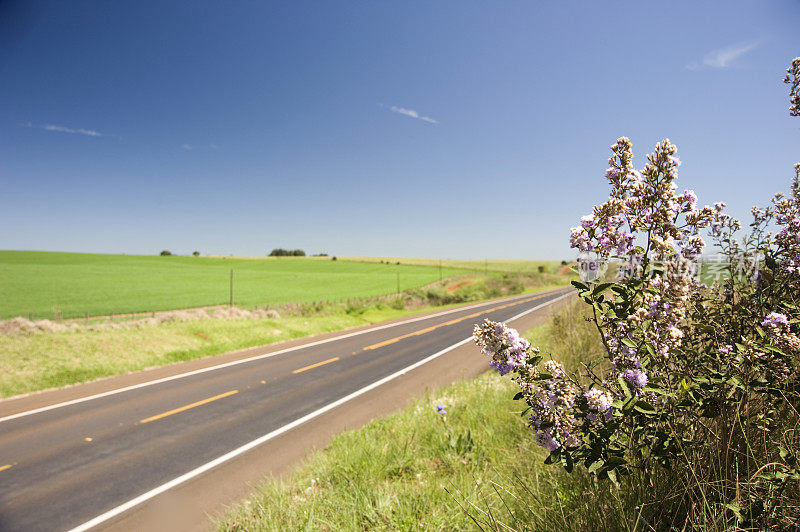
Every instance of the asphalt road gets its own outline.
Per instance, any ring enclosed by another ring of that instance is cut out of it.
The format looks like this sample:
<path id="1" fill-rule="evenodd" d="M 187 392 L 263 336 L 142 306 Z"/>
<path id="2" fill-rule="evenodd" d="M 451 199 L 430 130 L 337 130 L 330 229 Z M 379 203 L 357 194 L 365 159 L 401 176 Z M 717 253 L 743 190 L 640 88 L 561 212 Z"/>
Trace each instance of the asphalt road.
<path id="1" fill-rule="evenodd" d="M 266 346 L 260 354 L 103 392 L 97 397 L 82 395 L 79 386 L 71 401 L 50 404 L 0 417 L 0 530 L 49 531 L 101 525 L 138 506 L 158 491 L 164 492 L 280 435 L 289 438 L 305 420 L 327 415 L 344 402 L 357 402 L 369 390 L 437 357 L 469 338 L 474 324 L 486 317 L 502 322 L 563 297 L 570 289 L 530 294 L 368 328 L 287 348 Z"/>

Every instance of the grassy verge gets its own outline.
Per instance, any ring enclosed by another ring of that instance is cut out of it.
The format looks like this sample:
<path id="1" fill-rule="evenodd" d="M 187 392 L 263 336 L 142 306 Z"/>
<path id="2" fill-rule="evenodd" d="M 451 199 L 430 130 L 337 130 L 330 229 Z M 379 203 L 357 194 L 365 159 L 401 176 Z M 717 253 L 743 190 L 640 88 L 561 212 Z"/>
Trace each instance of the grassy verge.
<path id="1" fill-rule="evenodd" d="M 0 335 L 0 396 L 4 397 L 93 380 L 100 378 L 282 341 L 393 319 L 415 312 L 377 304 L 362 308 L 355 312 L 310 316 L 293 316 L 276 319 L 243 319 L 217 320 L 209 319 L 185 322 L 169 322 L 139 329 L 84 330 L 59 333 L 40 333 L 9 337 Z"/>
<path id="2" fill-rule="evenodd" d="M 545 454 L 534 442 L 530 431 L 518 415 L 520 404 L 512 400 L 516 386 L 506 378 L 487 373 L 476 379 L 464 381 L 430 393 L 406 409 L 334 438 L 328 448 L 311 456 L 308 461 L 285 479 L 266 481 L 251 498 L 232 510 L 217 523 L 221 530 L 428 530 L 499 529 L 507 526 L 516 529 L 547 530 L 615 529 L 623 525 L 613 507 L 619 498 L 606 487 L 596 486 L 587 474 L 566 475 L 560 467 L 543 465 Z M 573 368 L 599 347 L 597 337 L 582 319 L 578 306 L 572 306 L 559 313 L 551 323 L 528 332 L 527 336 Z M 447 416 L 437 415 L 436 404 L 445 405 Z M 600 501 L 601 507 L 586 507 L 589 499 Z"/>

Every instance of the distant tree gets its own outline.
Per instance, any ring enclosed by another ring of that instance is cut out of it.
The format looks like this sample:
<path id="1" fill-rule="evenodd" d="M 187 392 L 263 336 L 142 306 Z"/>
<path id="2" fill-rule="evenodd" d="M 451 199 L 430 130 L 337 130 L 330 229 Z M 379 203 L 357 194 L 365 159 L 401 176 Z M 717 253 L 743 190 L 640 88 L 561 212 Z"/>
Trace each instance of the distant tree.
<path id="1" fill-rule="evenodd" d="M 319 253 L 312 256 L 321 257 L 326 257 L 329 255 L 326 253 Z"/>
<path id="2" fill-rule="evenodd" d="M 564 266 L 568 264 L 566 260 L 562 260 L 561 263 L 562 266 Z"/>
<path id="3" fill-rule="evenodd" d="M 292 250 L 288 250 L 281 248 L 275 248 L 270 252 L 269 256 L 306 256 L 306 253 L 302 250 L 298 249 Z"/>
<path id="4" fill-rule="evenodd" d="M 540 274 L 545 272 L 545 267 L 543 265 L 539 265 L 538 267 L 538 271 Z"/>
<path id="5" fill-rule="evenodd" d="M 330 259 L 333 261 L 337 261 L 337 257 L 335 256 L 334 256 Z"/>
<path id="6" fill-rule="evenodd" d="M 193 251 L 192 255 L 195 257 L 196 257 L 200 256 L 200 252 L 198 251 Z"/>
<path id="7" fill-rule="evenodd" d="M 161 256 L 170 256 L 173 254 L 168 250 L 162 250 L 160 253 Z"/>

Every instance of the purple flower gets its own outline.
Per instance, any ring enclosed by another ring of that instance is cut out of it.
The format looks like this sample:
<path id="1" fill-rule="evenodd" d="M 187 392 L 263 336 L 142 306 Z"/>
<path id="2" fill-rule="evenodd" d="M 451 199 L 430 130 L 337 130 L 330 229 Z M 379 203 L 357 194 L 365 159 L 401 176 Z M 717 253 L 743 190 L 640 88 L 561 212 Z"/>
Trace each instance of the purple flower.
<path id="1" fill-rule="evenodd" d="M 589 408 L 599 412 L 605 412 L 610 408 L 613 402 L 612 394 L 593 388 L 583 394 L 587 400 Z"/>
<path id="2" fill-rule="evenodd" d="M 648 382 L 648 378 L 646 373 L 644 370 L 634 369 L 626 369 L 623 374 L 624 378 L 630 383 L 636 387 L 640 389 L 645 387 Z"/>
<path id="3" fill-rule="evenodd" d="M 438 404 L 436 405 L 437 413 L 441 415 L 446 415 L 447 413 L 446 408 L 444 405 Z"/>
<path id="4" fill-rule="evenodd" d="M 559 442 L 548 432 L 537 432 L 536 437 L 537 443 L 541 446 L 552 452 L 560 446 Z"/>
<path id="5" fill-rule="evenodd" d="M 505 375 L 514 369 L 515 365 L 506 363 L 499 361 L 493 360 L 489 362 L 490 367 L 498 371 L 501 376 Z"/>
<path id="6" fill-rule="evenodd" d="M 788 319 L 786 315 L 780 313 L 772 312 L 766 316 L 766 318 L 760 324 L 765 327 L 770 327 L 777 328 L 788 324 Z"/>

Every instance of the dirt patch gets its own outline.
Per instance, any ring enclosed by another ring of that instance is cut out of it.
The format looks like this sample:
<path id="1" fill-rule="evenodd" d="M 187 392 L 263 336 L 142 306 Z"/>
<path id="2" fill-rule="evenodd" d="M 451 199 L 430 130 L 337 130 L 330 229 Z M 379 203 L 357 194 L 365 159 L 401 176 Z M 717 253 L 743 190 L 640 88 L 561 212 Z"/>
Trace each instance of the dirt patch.
<path id="1" fill-rule="evenodd" d="M 474 282 L 474 280 L 469 280 L 458 283 L 457 283 L 447 287 L 447 290 L 451 291 L 455 291 Z"/>

